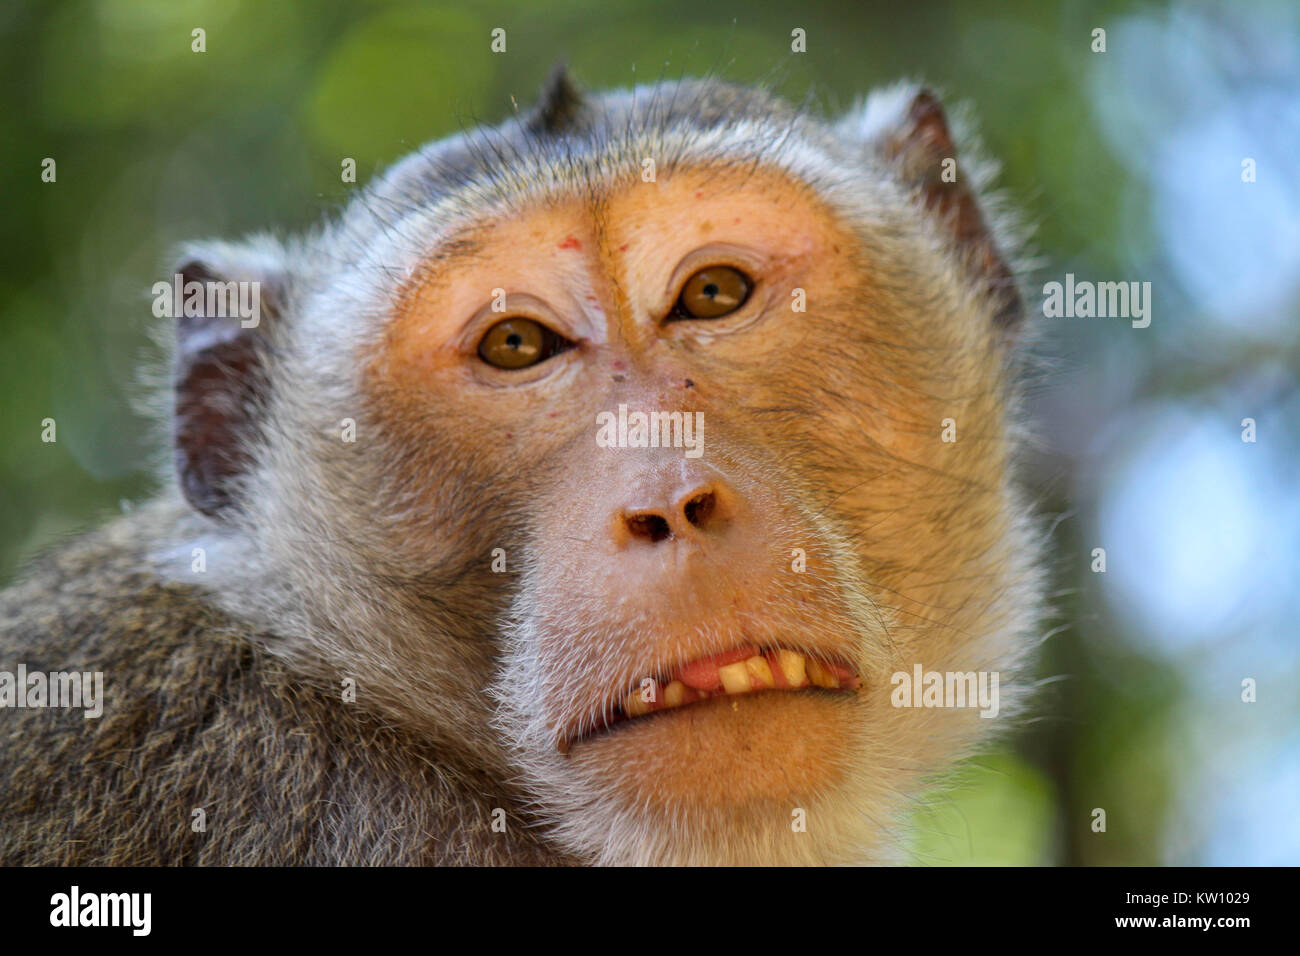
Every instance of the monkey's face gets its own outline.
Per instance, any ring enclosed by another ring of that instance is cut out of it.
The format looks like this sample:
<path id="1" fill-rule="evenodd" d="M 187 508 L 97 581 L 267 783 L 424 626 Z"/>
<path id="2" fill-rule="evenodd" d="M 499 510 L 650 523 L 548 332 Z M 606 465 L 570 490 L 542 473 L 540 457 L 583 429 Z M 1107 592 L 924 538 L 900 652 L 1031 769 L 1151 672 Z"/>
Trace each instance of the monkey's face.
<path id="1" fill-rule="evenodd" d="M 970 671 L 1001 659 L 1017 607 L 1004 601 L 1018 574 L 1017 533 L 1008 496 L 999 355 L 992 331 L 973 320 L 914 223 L 899 241 L 878 241 L 791 177 L 752 169 L 680 167 L 652 182 L 637 180 L 535 203 L 459 231 L 421 267 L 366 366 L 375 424 L 407 449 L 393 481 L 419 489 L 432 526 L 487 514 L 485 493 L 501 506 L 458 539 L 486 569 L 481 587 L 499 594 L 500 619 L 481 622 L 500 659 L 491 694 L 522 778 L 571 847 L 606 860 L 827 859 L 861 852 L 890 806 L 972 730 L 973 712 L 904 711 L 890 705 L 890 674 L 913 669 Z M 945 419 L 954 420 L 957 442 L 944 441 Z"/>
<path id="2" fill-rule="evenodd" d="M 263 626 L 270 649 L 320 677 L 353 677 L 368 705 L 427 739 L 449 766 L 524 788 L 495 794 L 535 809 L 563 849 L 599 862 L 800 862 L 871 858 L 902 805 L 1005 715 L 1039 594 L 1034 536 L 1010 480 L 1013 342 L 1022 313 L 1010 272 L 976 204 L 980 165 L 959 168 L 938 101 L 915 88 L 886 89 L 834 126 L 808 119 L 763 93 L 710 82 L 670 84 L 585 101 L 561 76 L 532 117 L 425 148 L 400 163 L 319 235 L 289 249 L 263 239 L 241 253 L 220 243 L 180 270 L 195 278 L 256 278 L 272 290 L 262 328 L 202 314 L 179 321 L 175 436 L 181 490 L 217 537 L 207 580 L 224 607 Z M 987 675 L 1003 689 L 992 711 L 894 693 L 915 675 Z"/>

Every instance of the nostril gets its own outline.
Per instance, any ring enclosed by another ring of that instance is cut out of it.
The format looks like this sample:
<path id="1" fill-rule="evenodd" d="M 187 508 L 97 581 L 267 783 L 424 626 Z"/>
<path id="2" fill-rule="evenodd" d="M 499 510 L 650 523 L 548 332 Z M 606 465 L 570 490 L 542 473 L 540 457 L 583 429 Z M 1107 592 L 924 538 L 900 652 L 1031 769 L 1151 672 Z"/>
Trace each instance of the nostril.
<path id="1" fill-rule="evenodd" d="M 708 523 L 716 508 L 716 499 L 714 493 L 710 491 L 698 494 L 689 500 L 684 507 L 685 519 L 694 527 L 703 529 Z"/>
<path id="2" fill-rule="evenodd" d="M 621 510 L 615 518 L 620 527 L 620 540 L 626 542 L 632 540 L 653 544 L 669 541 L 702 541 L 704 537 L 715 538 L 725 532 L 731 516 L 730 499 L 724 486 L 721 490 L 715 482 L 696 484 L 666 507 L 646 506 Z"/>
<path id="3" fill-rule="evenodd" d="M 671 530 L 667 520 L 657 514 L 649 513 L 626 516 L 625 523 L 630 533 L 635 537 L 652 542 L 659 542 L 671 537 Z"/>

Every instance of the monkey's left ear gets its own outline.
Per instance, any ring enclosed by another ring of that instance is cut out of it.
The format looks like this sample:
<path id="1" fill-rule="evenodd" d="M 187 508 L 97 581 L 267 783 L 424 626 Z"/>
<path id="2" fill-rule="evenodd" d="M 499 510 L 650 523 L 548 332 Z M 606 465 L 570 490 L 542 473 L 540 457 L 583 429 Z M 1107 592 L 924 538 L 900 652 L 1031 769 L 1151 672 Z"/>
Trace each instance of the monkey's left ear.
<path id="1" fill-rule="evenodd" d="M 240 483 L 251 465 L 251 447 L 258 433 L 258 422 L 269 391 L 267 329 L 281 311 L 285 290 L 282 248 L 271 238 L 259 238 L 245 245 L 218 243 L 193 247 L 173 271 L 180 286 L 174 362 L 174 456 L 180 489 L 192 507 L 204 514 L 218 518 L 238 506 Z"/>
<path id="2" fill-rule="evenodd" d="M 955 247 L 986 288 L 993 307 L 995 326 L 1004 333 L 1012 332 L 1023 322 L 1024 308 L 1017 281 L 981 211 L 977 197 L 979 177 L 974 169 L 962 168 L 940 101 L 931 91 L 912 85 L 902 85 L 871 94 L 864 106 L 839 124 L 838 131 L 863 142 L 894 168 L 904 183 L 912 187 L 926 210 L 931 212 L 954 242 Z"/>

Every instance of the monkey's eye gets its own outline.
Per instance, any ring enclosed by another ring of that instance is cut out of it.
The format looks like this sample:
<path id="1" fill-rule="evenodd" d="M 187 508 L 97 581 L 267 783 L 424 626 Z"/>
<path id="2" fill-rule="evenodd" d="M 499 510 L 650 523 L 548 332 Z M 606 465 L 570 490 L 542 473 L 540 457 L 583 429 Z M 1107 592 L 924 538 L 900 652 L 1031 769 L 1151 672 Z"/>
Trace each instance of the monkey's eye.
<path id="1" fill-rule="evenodd" d="M 724 316 L 738 309 L 749 297 L 753 284 L 745 274 L 730 266 L 712 266 L 697 272 L 688 279 L 682 289 L 670 319 L 710 319 Z"/>
<path id="2" fill-rule="evenodd" d="M 520 369 L 537 364 L 572 347 L 573 343 L 532 319 L 517 317 L 504 320 L 492 326 L 481 339 L 477 349 L 479 357 L 488 364 L 503 369 Z"/>

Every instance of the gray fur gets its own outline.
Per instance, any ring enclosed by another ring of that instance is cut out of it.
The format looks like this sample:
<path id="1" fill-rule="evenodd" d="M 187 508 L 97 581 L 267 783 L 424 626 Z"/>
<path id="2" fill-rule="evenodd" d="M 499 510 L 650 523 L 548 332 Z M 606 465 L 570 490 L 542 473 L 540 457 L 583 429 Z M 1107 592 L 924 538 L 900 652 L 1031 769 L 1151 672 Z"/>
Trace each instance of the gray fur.
<path id="1" fill-rule="evenodd" d="M 491 488 L 492 463 L 448 451 L 437 479 L 441 508 L 430 512 L 388 465 L 409 452 L 379 428 L 360 391 L 358 355 L 377 342 L 401 288 L 429 251 L 463 225 L 544 196 L 589 195 L 637 177 L 641 156 L 656 156 L 663 176 L 679 165 L 784 170 L 856 225 L 867 253 L 894 266 L 893 282 L 954 314 L 986 316 L 988 305 L 939 225 L 920 216 L 910 186 L 871 144 L 907 90 L 888 90 L 833 128 L 763 92 L 710 81 L 685 81 L 594 97 L 580 96 L 561 75 L 534 114 L 427 146 L 395 165 L 319 231 L 285 243 L 264 235 L 245 245 L 200 242 L 184 251 L 227 278 L 258 278 L 276 291 L 263 342 L 273 382 L 248 441 L 251 460 L 232 513 L 213 520 L 184 508 L 172 487 L 156 503 L 49 557 L 0 599 L 0 664 L 103 669 L 110 691 L 104 719 L 37 711 L 0 713 L 0 863 L 359 863 L 698 862 L 672 832 L 652 834 L 631 820 L 610 820 L 598 801 L 543 782 L 555 757 L 522 758 L 529 718 L 499 704 L 509 666 L 526 668 L 529 622 L 520 616 L 528 569 L 507 589 L 487 571 L 487 554 L 504 539 L 527 540 L 529 516 Z M 1039 591 L 1030 525 L 1015 522 L 1004 590 L 989 596 L 989 632 L 978 661 L 1010 668 L 1020 659 Z M 827 811 L 887 830 L 904 798 L 901 784 L 869 810 L 832 797 Z M 751 832 L 743 852 L 712 846 L 713 859 L 761 859 L 768 837 Z M 810 843 L 795 863 L 829 859 L 828 847 Z M 208 833 L 190 832 L 190 811 L 207 807 Z M 510 823 L 503 835 L 488 827 L 492 809 L 503 808 Z M 919 761 L 902 771 L 910 785 L 935 768 Z M 357 422 L 356 444 L 337 440 L 344 417 Z M 358 703 L 338 699 L 343 679 L 356 681 Z M 207 572 L 190 572 L 193 548 L 205 549 Z M 1015 251 L 1014 238 L 995 223 L 1005 248 Z M 976 163 L 976 188 L 983 190 L 988 170 Z"/>

